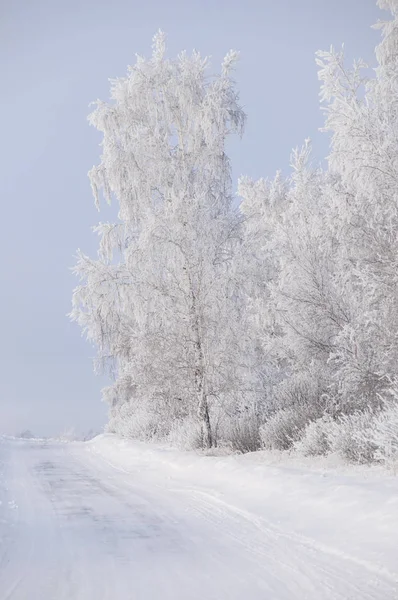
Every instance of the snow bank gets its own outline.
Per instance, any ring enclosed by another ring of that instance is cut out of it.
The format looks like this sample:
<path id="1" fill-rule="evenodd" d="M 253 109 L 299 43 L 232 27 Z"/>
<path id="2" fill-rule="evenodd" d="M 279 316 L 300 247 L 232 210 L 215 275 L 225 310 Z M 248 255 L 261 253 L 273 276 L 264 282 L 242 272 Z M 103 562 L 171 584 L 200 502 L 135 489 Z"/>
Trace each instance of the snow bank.
<path id="1" fill-rule="evenodd" d="M 396 546 L 398 539 L 398 479 L 375 467 L 343 467 L 335 459 L 311 461 L 262 452 L 230 456 L 206 456 L 192 452 L 181 452 L 167 447 L 120 439 L 112 435 L 101 435 L 84 444 L 86 450 L 100 457 L 115 468 L 128 474 L 153 480 L 173 491 L 182 493 L 194 490 L 243 515 L 249 520 L 277 527 L 281 535 L 287 535 L 310 547 L 346 557 L 397 579 Z"/>

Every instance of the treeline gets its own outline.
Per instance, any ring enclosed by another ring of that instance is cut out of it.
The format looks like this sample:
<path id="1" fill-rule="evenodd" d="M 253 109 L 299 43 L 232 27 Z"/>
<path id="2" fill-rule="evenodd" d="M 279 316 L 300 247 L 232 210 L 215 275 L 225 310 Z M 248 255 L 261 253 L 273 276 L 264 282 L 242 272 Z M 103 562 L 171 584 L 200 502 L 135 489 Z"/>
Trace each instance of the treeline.
<path id="1" fill-rule="evenodd" d="M 109 430 L 133 438 L 166 440 L 189 449 L 225 445 L 242 452 L 264 448 L 297 450 L 308 456 L 336 452 L 351 461 L 394 461 L 398 452 L 398 0 L 379 0 L 378 5 L 392 12 L 392 20 L 378 24 L 383 38 L 376 49 L 378 65 L 372 78 L 365 78 L 366 65 L 359 61 L 350 69 L 345 65 L 343 53 L 333 50 L 317 53 L 326 131 L 331 133 L 331 148 L 326 170 L 314 165 L 309 141 L 292 153 L 290 177 L 255 181 L 242 177 L 237 188 L 241 203 L 237 207 L 225 145 L 228 136 L 243 132 L 245 118 L 232 76 L 237 54 L 228 52 L 218 77 L 207 76 L 207 58 L 181 53 L 174 61 L 165 57 L 165 36 L 160 32 L 155 37 L 150 59 L 138 58 L 125 77 L 112 81 L 111 104 L 99 102 L 89 121 L 103 134 L 101 163 L 89 173 L 97 205 L 101 191 L 108 202 L 116 201 L 120 210 L 116 223 L 100 223 L 96 229 L 102 239 L 96 261 L 80 253 L 76 271 L 83 283 L 74 292 L 72 315 L 98 349 L 96 369 L 110 371 L 115 383 L 103 391 L 110 408 Z"/>

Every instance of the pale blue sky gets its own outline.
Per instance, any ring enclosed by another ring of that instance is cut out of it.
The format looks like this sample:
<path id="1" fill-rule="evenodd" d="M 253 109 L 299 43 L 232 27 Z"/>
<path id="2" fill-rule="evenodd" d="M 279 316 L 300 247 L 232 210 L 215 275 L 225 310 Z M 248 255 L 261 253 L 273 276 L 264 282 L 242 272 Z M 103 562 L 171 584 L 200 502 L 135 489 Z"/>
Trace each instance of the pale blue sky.
<path id="1" fill-rule="evenodd" d="M 39 434 L 52 434 L 74 425 L 81 431 L 104 424 L 107 409 L 100 401 L 100 389 L 105 381 L 94 377 L 90 357 L 95 351 L 81 338 L 79 328 L 67 320 L 72 290 L 76 283 L 68 268 L 74 264 L 74 253 L 78 247 L 95 256 L 98 241 L 89 228 L 108 217 L 106 211 L 99 216 L 94 208 L 87 176 L 88 169 L 98 161 L 100 136 L 85 122 L 91 100 L 108 98 L 108 78 L 125 75 L 127 64 L 134 62 L 134 53 L 149 54 L 153 33 L 160 27 L 168 34 L 170 55 L 194 48 L 212 57 L 215 70 L 229 48 L 241 50 L 241 59 L 236 77 L 249 121 L 244 139 L 231 145 L 234 175 L 272 176 L 277 168 L 288 169 L 290 150 L 311 136 L 316 154 L 321 160 L 327 153 L 328 138 L 317 131 L 322 122 L 318 99 L 319 88 L 314 60 L 314 51 L 345 42 L 348 58 L 362 57 L 374 66 L 374 47 L 380 35 L 369 27 L 382 15 L 373 0 L 127 0 L 2 0 L 0 6 L 0 63 L 2 87 L 0 116 L 2 137 L 0 179 L 2 198 L 0 249 L 1 294 L 0 299 L 1 338 L 0 353 L 0 432 L 12 433 L 27 426 Z"/>

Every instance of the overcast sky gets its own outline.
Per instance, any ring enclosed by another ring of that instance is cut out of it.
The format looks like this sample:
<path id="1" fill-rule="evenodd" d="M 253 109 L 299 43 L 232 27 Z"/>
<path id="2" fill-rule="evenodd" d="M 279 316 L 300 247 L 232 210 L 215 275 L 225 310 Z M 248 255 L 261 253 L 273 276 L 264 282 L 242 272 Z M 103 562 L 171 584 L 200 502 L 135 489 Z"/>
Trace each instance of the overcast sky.
<path id="1" fill-rule="evenodd" d="M 313 139 L 316 156 L 321 160 L 327 154 L 328 138 L 317 130 L 323 122 L 318 100 L 319 87 L 314 59 L 314 51 L 345 42 L 348 59 L 361 56 L 374 66 L 374 48 L 380 34 L 369 27 L 382 15 L 371 0 L 0 0 L 1 139 L 0 152 L 1 213 L 0 260 L 1 285 L 0 304 L 0 432 L 12 433 L 27 427 L 41 435 L 54 434 L 74 425 L 79 431 L 103 427 L 107 410 L 100 400 L 100 390 L 106 380 L 93 376 L 91 358 L 95 352 L 81 337 L 79 328 L 67 320 L 75 280 L 70 271 L 77 247 L 95 257 L 97 241 L 90 228 L 98 222 L 112 217 L 108 210 L 99 215 L 94 207 L 86 172 L 99 160 L 99 134 L 86 123 L 89 102 L 110 97 L 108 78 L 123 76 L 136 53 L 149 55 L 153 33 L 161 27 L 168 35 L 170 55 L 194 48 L 212 57 L 214 71 L 229 48 L 241 50 L 241 59 L 236 76 L 248 121 L 244 140 L 235 142 L 230 147 L 235 179 L 242 173 L 256 178 L 270 176 L 279 168 L 288 170 L 290 150 L 309 136 Z"/>

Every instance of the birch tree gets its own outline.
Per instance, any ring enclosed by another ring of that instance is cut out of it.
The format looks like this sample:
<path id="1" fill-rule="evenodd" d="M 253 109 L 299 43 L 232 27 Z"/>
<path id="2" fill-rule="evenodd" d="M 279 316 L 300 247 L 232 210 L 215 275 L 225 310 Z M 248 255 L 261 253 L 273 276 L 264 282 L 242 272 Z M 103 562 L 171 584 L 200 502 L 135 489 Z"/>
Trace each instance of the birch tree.
<path id="1" fill-rule="evenodd" d="M 98 102 L 89 122 L 103 133 L 101 162 L 89 173 L 96 204 L 100 206 L 101 191 L 107 202 L 117 202 L 119 211 L 116 223 L 100 223 L 96 229 L 101 238 L 99 256 L 95 261 L 80 253 L 75 271 L 83 281 L 74 294 L 72 315 L 98 349 L 97 367 L 110 366 L 115 382 L 104 393 L 111 405 L 111 417 L 115 423 L 128 413 L 133 420 L 142 408 L 153 415 L 151 436 L 165 434 L 171 422 L 195 415 L 200 423 L 202 446 L 210 447 L 214 442 L 211 421 L 211 406 L 237 390 L 240 373 L 239 334 L 241 330 L 242 312 L 238 302 L 237 283 L 232 264 L 240 240 L 241 219 L 233 203 L 230 163 L 225 151 L 226 140 L 230 134 L 242 132 L 245 119 L 231 75 L 238 54 L 231 50 L 224 59 L 220 75 L 208 77 L 208 60 L 195 51 L 189 57 L 184 51 L 174 60 L 166 59 L 165 36 L 160 32 L 154 37 L 152 58 L 139 57 L 126 76 L 112 81 L 110 103 Z"/>

